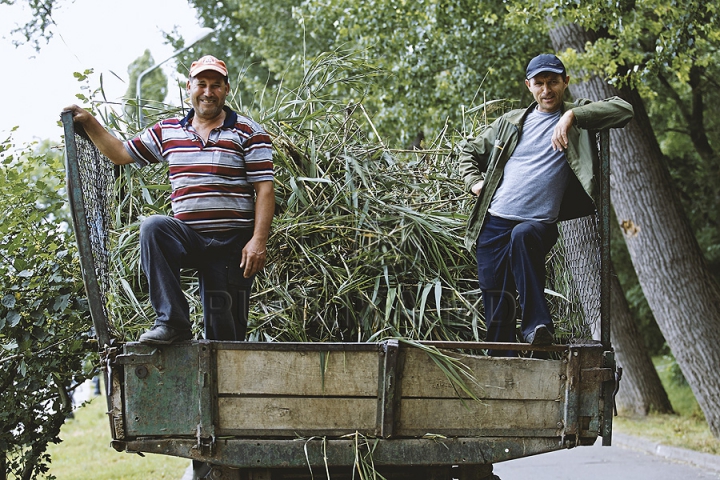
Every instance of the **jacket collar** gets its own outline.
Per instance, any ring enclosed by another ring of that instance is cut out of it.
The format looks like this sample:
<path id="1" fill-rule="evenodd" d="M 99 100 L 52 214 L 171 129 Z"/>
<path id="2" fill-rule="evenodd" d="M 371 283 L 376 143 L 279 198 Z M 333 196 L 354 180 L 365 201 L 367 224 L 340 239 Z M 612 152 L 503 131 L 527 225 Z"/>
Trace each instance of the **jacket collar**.
<path id="1" fill-rule="evenodd" d="M 519 109 L 511 111 L 508 116 L 508 120 L 517 127 L 521 129 L 528 114 L 537 107 L 537 102 L 533 102 L 525 109 Z M 567 110 L 575 106 L 572 102 L 563 102 L 561 108 L 561 113 L 563 113 Z"/>

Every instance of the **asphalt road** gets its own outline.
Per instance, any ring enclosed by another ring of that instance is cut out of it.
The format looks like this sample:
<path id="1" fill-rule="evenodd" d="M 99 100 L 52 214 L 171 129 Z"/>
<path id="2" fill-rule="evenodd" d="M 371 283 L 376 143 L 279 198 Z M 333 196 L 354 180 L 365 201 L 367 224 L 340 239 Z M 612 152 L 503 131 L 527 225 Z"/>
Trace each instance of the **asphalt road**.
<path id="1" fill-rule="evenodd" d="M 494 472 L 502 480 L 673 480 L 720 480 L 720 471 L 715 467 L 701 467 L 685 462 L 696 460 L 692 458 L 683 458 L 684 461 L 675 461 L 670 458 L 633 449 L 626 445 L 620 446 L 602 447 L 599 440 L 595 445 L 548 453 L 494 464 Z M 697 459 L 701 461 L 710 456 Z"/>
<path id="2" fill-rule="evenodd" d="M 601 447 L 601 439 L 593 446 L 580 447 L 512 460 L 494 465 L 494 472 L 502 480 L 720 480 L 720 456 L 715 456 L 653 444 L 643 439 L 616 435 L 613 440 L 616 446 Z M 192 480 L 192 472 L 189 467 L 181 480 Z"/>

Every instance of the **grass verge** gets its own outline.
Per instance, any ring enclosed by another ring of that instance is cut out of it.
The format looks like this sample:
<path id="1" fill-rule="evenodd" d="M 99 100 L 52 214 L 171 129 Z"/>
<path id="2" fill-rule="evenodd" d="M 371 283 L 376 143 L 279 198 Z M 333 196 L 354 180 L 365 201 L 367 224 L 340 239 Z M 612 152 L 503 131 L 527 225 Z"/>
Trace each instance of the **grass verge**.
<path id="1" fill-rule="evenodd" d="M 49 448 L 52 460 L 49 472 L 59 480 L 137 480 L 160 479 L 180 480 L 191 461 L 182 458 L 146 453 L 144 458 L 138 455 L 115 451 L 110 445 L 111 439 L 106 405 L 103 397 L 96 397 L 87 404 L 76 410 L 74 418 L 67 421 L 63 427 L 60 435 L 62 442 Z"/>
<path id="2" fill-rule="evenodd" d="M 653 359 L 661 380 L 671 403 L 677 414 L 673 415 L 663 414 L 651 414 L 645 417 L 639 417 L 619 416 L 614 418 L 614 430 L 621 433 L 642 437 L 666 445 L 684 448 L 711 454 L 720 455 L 720 440 L 712 435 L 702 412 L 690 388 L 684 380 L 679 377 L 672 357 L 662 356 Z"/>

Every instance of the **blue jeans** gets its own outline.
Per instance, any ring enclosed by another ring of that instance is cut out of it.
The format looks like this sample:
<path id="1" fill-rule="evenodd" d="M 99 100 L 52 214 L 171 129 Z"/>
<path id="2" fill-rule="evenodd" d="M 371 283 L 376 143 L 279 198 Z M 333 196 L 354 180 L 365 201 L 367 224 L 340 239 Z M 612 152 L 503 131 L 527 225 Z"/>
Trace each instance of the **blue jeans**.
<path id="1" fill-rule="evenodd" d="M 142 222 L 140 229 L 141 264 L 149 283 L 150 300 L 157 316 L 155 324 L 167 326 L 181 331 L 190 329 L 189 306 L 182 288 L 180 278 L 181 268 L 197 269 L 204 317 L 205 339 L 243 341 L 246 333 L 252 278 L 244 278 L 242 270 L 239 266 L 243 248 L 252 236 L 252 230 L 237 230 L 218 232 L 197 232 L 181 221 L 169 216 L 153 215 Z"/>
<path id="2" fill-rule="evenodd" d="M 521 309 L 521 333 L 524 338 L 539 325 L 545 325 L 554 333 L 552 320 L 544 294 L 546 274 L 545 267 L 545 257 L 558 239 L 558 231 L 556 223 L 549 224 L 535 221 L 515 221 L 489 215 L 478 238 L 476 249 L 479 285 L 482 293 L 486 319 L 487 336 L 485 341 L 494 342 L 516 342 L 516 310 L 515 295 L 517 290 Z M 488 354 L 498 356 L 515 356 L 516 352 L 492 350 Z"/>

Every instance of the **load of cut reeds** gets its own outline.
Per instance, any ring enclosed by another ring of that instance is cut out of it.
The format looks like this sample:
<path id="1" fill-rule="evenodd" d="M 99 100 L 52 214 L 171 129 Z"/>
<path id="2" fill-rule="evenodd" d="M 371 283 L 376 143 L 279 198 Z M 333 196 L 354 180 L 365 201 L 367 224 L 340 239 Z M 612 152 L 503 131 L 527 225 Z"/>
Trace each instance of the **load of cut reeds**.
<path id="1" fill-rule="evenodd" d="M 259 341 L 374 341 L 393 336 L 414 340 L 484 340 L 485 329 L 473 255 L 464 249 L 462 239 L 474 198 L 464 191 L 456 166 L 458 144 L 487 124 L 488 105 L 498 108 L 496 101 L 472 110 L 460 131 L 445 128 L 420 149 L 394 150 L 386 146 L 362 103 L 336 99 L 337 85 L 341 82 L 346 89 L 364 80 L 346 65 L 350 58 L 329 55 L 318 59 L 308 70 L 303 86 L 277 97 L 276 108 L 251 115 L 265 125 L 274 139 L 277 207 L 268 248 L 268 265 L 255 279 L 248 339 Z M 112 266 L 114 277 L 108 299 L 115 335 L 130 341 L 151 324 L 154 316 L 147 300 L 145 281 L 139 265 L 138 225 L 147 214 L 169 212 L 166 168 L 159 166 L 138 170 L 129 168 L 120 173 L 116 189 L 118 200 L 114 218 Z M 569 288 L 562 287 L 550 297 L 558 316 L 559 328 L 569 336 L 587 335 L 587 328 L 577 315 L 568 315 Z M 198 301 L 196 280 L 188 272 L 186 292 L 197 331 L 201 330 L 202 312 Z M 550 275 L 567 283 L 568 275 Z M 230 105 L 241 112 L 242 105 Z"/>

